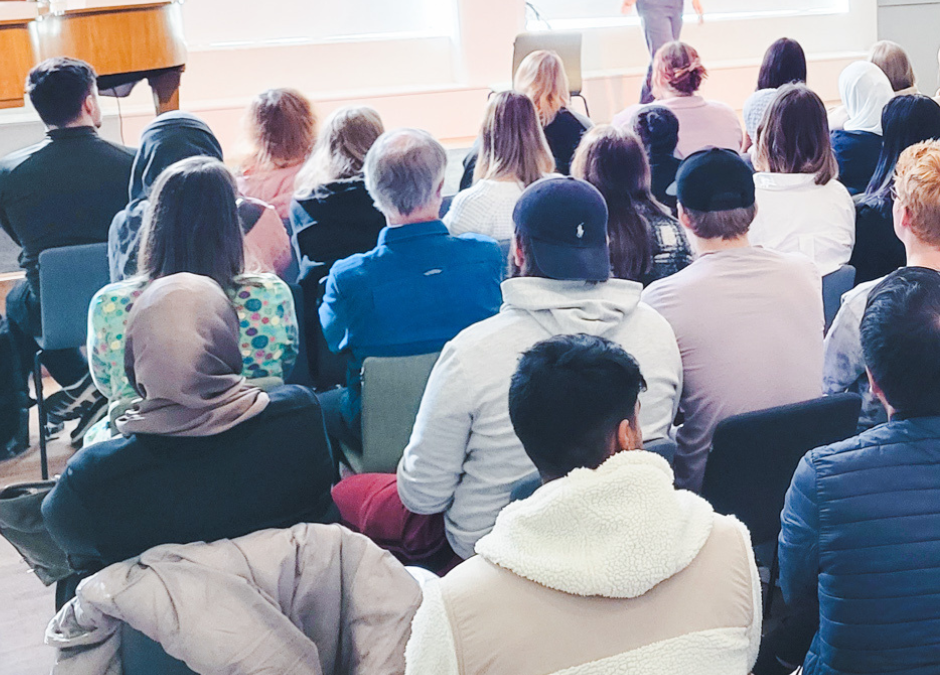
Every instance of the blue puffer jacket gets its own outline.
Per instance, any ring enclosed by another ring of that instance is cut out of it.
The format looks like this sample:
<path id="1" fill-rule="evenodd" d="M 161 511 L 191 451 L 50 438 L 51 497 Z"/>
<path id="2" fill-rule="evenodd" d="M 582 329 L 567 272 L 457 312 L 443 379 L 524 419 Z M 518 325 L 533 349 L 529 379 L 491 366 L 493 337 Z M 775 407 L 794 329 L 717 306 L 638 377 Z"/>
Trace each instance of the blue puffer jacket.
<path id="1" fill-rule="evenodd" d="M 844 442 L 810 451 L 801 461 L 786 498 L 779 541 L 780 578 L 785 600 L 792 606 L 819 602 L 820 625 L 804 664 L 806 675 L 889 673 L 893 675 L 937 675 L 940 671 L 940 417 L 890 421 Z"/>

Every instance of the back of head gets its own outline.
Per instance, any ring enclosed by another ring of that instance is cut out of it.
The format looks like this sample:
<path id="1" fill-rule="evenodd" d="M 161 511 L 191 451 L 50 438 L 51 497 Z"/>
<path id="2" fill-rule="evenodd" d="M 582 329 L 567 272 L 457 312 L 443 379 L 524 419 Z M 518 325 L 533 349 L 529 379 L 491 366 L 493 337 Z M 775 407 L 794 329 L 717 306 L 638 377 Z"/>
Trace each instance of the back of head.
<path id="1" fill-rule="evenodd" d="M 533 103 L 527 96 L 507 90 L 492 97 L 487 106 L 480 132 L 480 149 L 474 175 L 475 180 L 484 179 L 516 179 L 524 188 L 555 169 L 554 161 Z"/>
<path id="2" fill-rule="evenodd" d="M 378 209 L 388 217 L 407 217 L 440 198 L 447 158 L 444 148 L 427 131 L 405 128 L 384 133 L 376 141 L 366 156 L 364 168 L 366 186 Z"/>
<path id="3" fill-rule="evenodd" d="M 750 169 L 736 152 L 725 149 L 712 148 L 694 153 L 685 159 L 677 172 L 676 183 L 680 220 L 700 239 L 712 239 L 733 240 L 746 235 L 756 215 L 755 190 L 754 182 Z"/>
<path id="4" fill-rule="evenodd" d="M 773 43 L 766 52 L 759 72 L 757 89 L 775 89 L 786 84 L 797 83 L 805 83 L 807 78 L 807 68 L 805 54 L 801 46 L 797 41 L 787 38 L 781 38 Z"/>
<path id="5" fill-rule="evenodd" d="M 33 68 L 28 74 L 25 88 L 30 100 L 43 122 L 50 127 L 63 127 L 73 122 L 81 115 L 83 104 L 88 96 L 94 94 L 96 87 L 96 73 L 90 65 L 81 60 L 64 57 L 49 58 Z"/>
<path id="6" fill-rule="evenodd" d="M 857 61 L 847 66 L 839 76 L 838 85 L 841 98 L 849 117 L 844 126 L 845 131 L 859 131 L 881 135 L 881 115 L 884 107 L 894 96 L 894 91 L 885 73 L 877 66 L 867 61 Z"/>
<path id="7" fill-rule="evenodd" d="M 650 105 L 641 107 L 634 117 L 632 124 L 634 133 L 640 138 L 650 155 L 673 155 L 678 144 L 679 126 L 678 118 L 673 111 L 663 105 Z"/>
<path id="8" fill-rule="evenodd" d="M 871 62 L 880 68 L 888 78 L 894 91 L 901 91 L 915 86 L 915 78 L 913 68 L 905 51 L 899 44 L 889 40 L 882 40 L 874 44 L 871 50 L 869 58 Z"/>
<path id="9" fill-rule="evenodd" d="M 546 126 L 552 122 L 559 110 L 570 104 L 570 91 L 569 82 L 561 59 L 554 51 L 539 50 L 531 53 L 521 62 L 514 76 L 514 89 L 530 98 L 534 103 L 542 125 Z"/>
<path id="10" fill-rule="evenodd" d="M 861 325 L 861 342 L 866 364 L 876 384 L 898 417 L 940 416 L 940 291 L 940 272 L 928 268 L 907 267 L 890 274 L 870 293 Z"/>
<path id="11" fill-rule="evenodd" d="M 653 63 L 653 81 L 655 85 L 671 94 L 681 96 L 690 96 L 696 93 L 707 76 L 707 71 L 702 64 L 697 50 L 685 43 L 678 41 L 674 41 L 665 44 L 656 53 Z"/>
<path id="12" fill-rule="evenodd" d="M 767 109 L 758 128 L 754 162 L 756 169 L 776 173 L 800 173 L 815 174 L 815 183 L 823 186 L 838 175 L 838 165 L 831 146 L 826 108 L 817 94 L 804 85 L 796 84 L 782 86 L 773 101 Z"/>
<path id="13" fill-rule="evenodd" d="M 912 145 L 901 153 L 896 166 L 894 184 L 897 204 L 910 213 L 910 228 L 915 237 L 928 246 L 940 249 L 940 141 L 933 140 Z"/>
<path id="14" fill-rule="evenodd" d="M 163 172 L 155 185 L 149 209 L 144 222 L 141 249 L 141 273 L 151 280 L 183 272 L 207 276 L 225 289 L 235 285 L 234 279 L 244 271 L 244 240 L 236 205 L 237 191 L 233 175 L 220 161 L 206 157 L 193 157 L 176 163 Z"/>
<path id="15" fill-rule="evenodd" d="M 876 169 L 866 191 L 865 201 L 869 203 L 888 203 L 890 199 L 890 192 L 894 182 L 894 170 L 901 152 L 912 145 L 923 141 L 940 138 L 940 106 L 932 99 L 922 94 L 897 96 L 886 105 L 882 114 L 883 146 Z"/>
<path id="16" fill-rule="evenodd" d="M 627 419 L 635 429 L 638 395 L 647 388 L 637 362 L 618 345 L 603 338 L 581 334 L 554 337 L 537 344 L 524 353 L 512 378 L 509 395 L 509 415 L 515 431 L 529 457 L 545 481 L 563 477 L 576 468 L 598 468 L 617 448 L 617 435 L 620 423 Z"/>
<path id="17" fill-rule="evenodd" d="M 614 274 L 617 278 L 639 280 L 651 267 L 653 242 L 648 223 L 644 215 L 654 205 L 650 190 L 650 170 L 645 151 L 638 138 L 629 132 L 624 132 L 610 125 L 598 125 L 586 132 L 573 158 L 571 175 L 591 183 L 603 195 L 608 207 L 608 231 L 611 262 Z"/>
<path id="18" fill-rule="evenodd" d="M 316 135 L 316 118 L 310 101 L 298 91 L 293 89 L 270 89 L 258 95 L 249 106 L 247 114 L 248 131 L 253 146 L 253 153 L 248 162 L 249 166 L 261 168 L 279 168 L 293 166 L 306 160 L 311 153 Z"/>
<path id="19" fill-rule="evenodd" d="M 362 172 L 367 153 L 374 143 L 386 131 L 379 115 L 373 108 L 365 106 L 345 106 L 334 111 L 323 124 L 312 155 L 296 177 L 296 193 L 301 197 L 309 196 L 317 186 L 334 181 L 345 180 L 359 176 Z"/>

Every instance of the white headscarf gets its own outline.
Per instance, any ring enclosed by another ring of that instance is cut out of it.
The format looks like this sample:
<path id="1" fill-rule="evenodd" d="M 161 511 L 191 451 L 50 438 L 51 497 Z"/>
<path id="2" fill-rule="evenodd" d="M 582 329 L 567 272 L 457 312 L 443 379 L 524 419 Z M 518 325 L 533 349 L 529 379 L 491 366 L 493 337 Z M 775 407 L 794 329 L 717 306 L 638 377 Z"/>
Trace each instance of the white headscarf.
<path id="1" fill-rule="evenodd" d="M 867 61 L 860 61 L 850 64 L 841 72 L 838 83 L 840 95 L 849 117 L 844 126 L 845 131 L 862 131 L 882 135 L 881 118 L 883 107 L 895 96 L 889 80 L 883 71 L 877 66 Z"/>

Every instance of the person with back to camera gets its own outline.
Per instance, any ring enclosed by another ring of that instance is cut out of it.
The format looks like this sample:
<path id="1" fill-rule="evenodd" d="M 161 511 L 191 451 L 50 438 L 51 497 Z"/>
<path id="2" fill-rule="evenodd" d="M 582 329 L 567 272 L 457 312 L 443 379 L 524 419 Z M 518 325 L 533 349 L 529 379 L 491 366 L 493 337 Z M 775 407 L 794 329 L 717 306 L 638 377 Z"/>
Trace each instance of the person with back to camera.
<path id="1" fill-rule="evenodd" d="M 787 38 L 782 38 L 772 43 L 765 53 L 758 77 L 757 90 L 748 97 L 743 106 L 743 115 L 745 126 L 745 138 L 743 152 L 751 149 L 757 138 L 757 131 L 766 110 L 774 100 L 780 87 L 787 84 L 806 83 L 807 69 L 805 54 L 801 46 L 797 41 Z"/>
<path id="2" fill-rule="evenodd" d="M 677 203 L 674 195 L 669 195 L 667 191 L 674 181 L 681 161 L 675 154 L 679 132 L 679 121 L 675 114 L 667 107 L 660 105 L 648 105 L 637 111 L 632 122 L 632 131 L 642 140 L 649 160 L 651 176 L 651 191 L 656 200 L 669 208 L 674 216 L 676 212 Z"/>
<path id="3" fill-rule="evenodd" d="M 643 450 L 639 397 L 646 384 L 636 361 L 617 344 L 600 337 L 578 334 L 558 336 L 539 342 L 524 352 L 510 381 L 508 405 L 512 426 L 543 484 L 532 495 L 501 510 L 491 532 L 477 542 L 476 555 L 425 587 L 406 651 L 406 675 L 514 675 L 642 673 L 712 675 L 747 675 L 755 661 L 761 634 L 761 587 L 747 529 L 733 517 L 718 515 L 704 499 L 673 487 L 673 474 L 664 458 Z"/>
<path id="4" fill-rule="evenodd" d="M 706 147 L 717 147 L 740 151 L 743 143 L 743 132 L 736 112 L 724 103 L 706 99 L 697 93 L 708 74 L 696 49 L 685 43 L 675 41 L 665 44 L 656 54 L 653 64 L 653 89 L 658 104 L 670 108 L 679 120 L 679 135 L 676 153 L 678 157 L 683 158 Z M 633 105 L 615 115 L 611 123 L 619 128 L 630 128 L 635 114 L 642 109 L 642 105 Z"/>
<path id="5" fill-rule="evenodd" d="M 679 40 L 681 36 L 685 0 L 623 0 L 621 12 L 625 14 L 635 7 L 641 23 L 650 57 L 650 63 L 642 89 L 640 103 L 646 104 L 654 100 L 652 89 L 653 61 L 658 50 L 666 43 Z M 700 0 L 692 0 L 692 6 L 701 24 L 704 19 L 704 11 Z"/>

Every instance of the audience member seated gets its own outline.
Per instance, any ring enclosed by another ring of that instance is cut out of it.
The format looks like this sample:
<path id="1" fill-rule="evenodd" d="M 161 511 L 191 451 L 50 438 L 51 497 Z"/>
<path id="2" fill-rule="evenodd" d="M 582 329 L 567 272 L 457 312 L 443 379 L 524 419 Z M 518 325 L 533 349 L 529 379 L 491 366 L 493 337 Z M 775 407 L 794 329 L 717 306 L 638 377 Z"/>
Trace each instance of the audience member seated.
<path id="1" fill-rule="evenodd" d="M 376 208 L 367 190 L 362 171 L 367 152 L 385 129 L 377 112 L 369 107 L 346 106 L 335 111 L 325 122 L 312 155 L 297 177 L 297 191 L 289 209 L 294 247 L 301 264 L 305 293 L 315 293 L 316 283 L 328 274 L 334 263 L 357 253 L 364 253 L 375 248 L 379 234 L 386 224 L 385 216 Z"/>
<path id="2" fill-rule="evenodd" d="M 675 176 L 681 161 L 674 155 L 678 141 L 679 127 L 678 117 L 668 108 L 661 105 L 647 105 L 638 110 L 633 119 L 632 130 L 641 140 L 647 153 L 651 175 L 651 192 L 657 201 L 669 208 L 674 216 L 676 212 L 676 198 L 667 194 L 668 187 L 675 181 Z"/>
<path id="3" fill-rule="evenodd" d="M 926 96 L 917 94 L 897 96 L 885 106 L 882 117 L 884 143 L 875 173 L 864 194 L 856 198 L 856 240 L 850 262 L 856 269 L 855 284 L 863 283 L 884 276 L 906 264 L 904 246 L 895 234 L 893 218 L 893 202 L 894 170 L 900 153 L 908 147 L 922 141 L 940 138 L 940 105 Z"/>
<path id="4" fill-rule="evenodd" d="M 612 277 L 640 282 L 644 285 L 672 274 L 689 265 L 692 259 L 691 249 L 678 221 L 669 215 L 664 207 L 655 201 L 650 192 L 650 171 L 644 149 L 637 136 L 608 125 L 592 128 L 582 140 L 571 167 L 573 175 L 594 185 L 604 197 L 608 208 L 608 231 Z"/>
<path id="5" fill-rule="evenodd" d="M 504 303 L 498 315 L 466 329 L 447 345 L 430 375 L 410 441 L 395 475 L 374 474 L 349 477 L 334 487 L 334 497 L 345 522 L 395 553 L 401 560 L 440 569 L 473 555 L 475 543 L 492 529 L 498 513 L 509 503 L 514 483 L 532 477 L 536 470 L 511 426 L 508 405 L 509 384 L 520 354 L 548 336 L 581 333 L 605 337 L 623 346 L 637 359 L 649 388 L 642 394 L 639 421 L 645 439 L 659 439 L 668 436 L 681 387 L 681 361 L 672 330 L 664 319 L 640 301 L 640 283 L 610 278 L 610 262 L 607 240 L 607 210 L 602 196 L 591 184 L 572 178 L 546 178 L 527 188 L 514 210 L 516 229 L 511 256 L 513 276 L 502 284 Z"/>
<path id="6" fill-rule="evenodd" d="M 887 76 L 895 96 L 910 95 L 919 93 L 915 83 L 913 68 L 907 54 L 899 44 L 889 40 L 882 40 L 874 44 L 871 49 L 868 60 L 881 69 Z M 830 130 L 842 129 L 848 118 L 848 114 L 844 105 L 840 105 L 829 112 Z"/>
<path id="7" fill-rule="evenodd" d="M 803 85 L 784 85 L 766 113 L 759 130 L 754 155 L 757 214 L 750 229 L 750 243 L 781 252 L 799 252 L 811 259 L 823 276 L 836 270 L 850 259 L 855 237 L 855 206 L 846 188 L 836 179 L 838 168 L 830 145 L 824 104 L 818 96 Z"/>
<path id="8" fill-rule="evenodd" d="M 750 245 L 748 231 L 757 210 L 754 184 L 749 168 L 736 153 L 714 148 L 695 154 L 684 162 L 677 177 L 679 217 L 698 256 L 689 267 L 648 287 L 641 298 L 665 317 L 675 331 L 682 358 L 683 372 L 680 410 L 684 417 L 675 435 L 678 447 L 675 459 L 676 486 L 699 492 L 714 430 L 725 417 L 819 397 L 821 388 L 823 315 L 820 276 L 807 258 Z"/>
<path id="9" fill-rule="evenodd" d="M 848 117 L 842 128 L 831 130 L 832 146 L 839 164 L 839 179 L 853 195 L 864 191 L 874 173 L 882 145 L 881 115 L 884 107 L 894 95 L 890 82 L 882 70 L 870 62 L 861 61 L 851 64 L 839 75 L 839 91 Z"/>
<path id="10" fill-rule="evenodd" d="M 488 237 L 472 234 L 453 237 L 439 218 L 446 161 L 446 150 L 425 131 L 402 129 L 381 135 L 366 155 L 364 168 L 366 188 L 378 207 L 385 215 L 389 226 L 381 232 L 376 249 L 335 263 L 330 272 L 319 314 L 326 343 L 332 352 L 348 351 L 352 355 L 347 374 L 347 386 L 320 396 L 330 436 L 356 449 L 361 443 L 360 410 L 361 370 L 364 359 L 370 356 L 402 356 L 435 352 L 466 327 L 497 313 L 501 304 L 500 285 L 504 264 L 498 243 Z M 339 444 L 335 444 L 339 461 Z"/>
<path id="11" fill-rule="evenodd" d="M 677 157 L 684 158 L 706 147 L 726 148 L 740 151 L 743 143 L 743 133 L 737 113 L 729 106 L 720 102 L 707 100 L 697 93 L 707 75 L 707 71 L 701 62 L 698 52 L 692 46 L 676 41 L 665 44 L 656 54 L 653 63 L 653 91 L 658 103 L 671 109 L 679 119 L 679 137 L 676 151 Z M 633 117 L 642 106 L 634 105 L 617 114 L 611 123 L 622 128 L 629 128 Z"/>
<path id="12" fill-rule="evenodd" d="M 555 164 L 533 103 L 527 96 L 510 91 L 497 94 L 488 103 L 477 144 L 480 149 L 474 171 L 474 185 L 456 195 L 443 221 L 453 235 L 470 232 L 487 235 L 499 241 L 507 241 L 512 238 L 514 229 L 512 218 L 513 208 L 526 187 L 554 170 Z"/>
<path id="13" fill-rule="evenodd" d="M 314 394 L 303 387 L 285 386 L 266 393 L 245 381 L 239 335 L 239 317 L 223 289 L 209 277 L 183 273 L 157 279 L 134 301 L 127 323 L 125 363 L 131 385 L 141 398 L 116 422 L 122 437 L 88 446 L 71 458 L 60 480 L 43 502 L 43 520 L 52 537 L 64 549 L 79 577 L 139 554 L 158 544 L 217 540 L 240 536 L 260 529 L 289 527 L 300 522 L 330 522 L 335 512 L 329 493 L 333 472 L 320 410 Z"/>
<path id="14" fill-rule="evenodd" d="M 92 376 L 99 391 L 110 401 L 108 418 L 92 428 L 86 436 L 86 443 L 106 439 L 115 434 L 112 423 L 138 396 L 125 369 L 126 326 L 132 308 L 152 281 L 182 272 L 210 277 L 223 288 L 240 319 L 240 349 L 243 353 L 242 375 L 254 381 L 282 384 L 290 372 L 299 349 L 295 312 L 290 288 L 274 274 L 245 273 L 243 237 L 235 204 L 235 185 L 231 174 L 219 161 L 204 157 L 196 157 L 178 162 L 162 172 L 154 188 L 141 233 L 142 243 L 139 274 L 129 279 L 106 286 L 91 300 L 89 312 L 88 357 Z"/>
<path id="15" fill-rule="evenodd" d="M 916 144 L 903 151 L 898 160 L 894 178 L 893 199 L 894 231 L 904 246 L 907 266 L 940 270 L 940 141 L 930 141 Z M 871 390 L 861 347 L 860 326 L 869 295 L 881 279 L 858 285 L 843 296 L 841 307 L 826 337 L 823 388 L 827 394 L 849 391 L 858 392 L 864 398 L 858 429 L 863 430 L 886 421 L 887 415 L 884 407 Z"/>
<path id="16" fill-rule="evenodd" d="M 298 173 L 312 151 L 316 135 L 317 120 L 311 102 L 295 89 L 271 89 L 260 94 L 250 104 L 247 115 L 248 134 L 251 145 L 251 154 L 242 162 L 238 179 L 238 187 L 242 194 L 273 206 L 282 220 L 288 220 L 291 200 L 295 190 L 295 181 Z"/>
<path id="17" fill-rule="evenodd" d="M 780 584 L 788 606 L 805 609 L 818 627 L 802 667 L 806 675 L 826 673 L 890 673 L 905 675 L 940 672 L 940 656 L 936 648 L 940 606 L 934 599 L 940 582 L 940 523 L 935 497 L 940 489 L 940 358 L 940 274 L 932 269 L 911 267 L 894 272 L 870 291 L 861 325 L 861 350 L 874 393 L 888 412 L 888 422 L 846 441 L 811 451 L 801 460 L 786 498 L 779 541 Z"/>
<path id="18" fill-rule="evenodd" d="M 674 488 L 672 472 L 663 457 L 643 451 L 638 396 L 645 386 L 639 365 L 618 345 L 599 337 L 575 335 L 550 338 L 524 353 L 510 383 L 508 407 L 513 427 L 543 484 L 531 497 L 504 508 L 491 531 L 476 544 L 477 554 L 440 579 L 425 584 L 423 601 L 414 619 L 406 654 L 406 675 L 481 675 L 485 673 L 694 673 L 698 675 L 746 675 L 754 664 L 761 636 L 761 588 L 747 529 L 733 517 L 716 514 L 705 500 Z"/>
<path id="19" fill-rule="evenodd" d="M 765 112 L 776 96 L 777 90 L 784 85 L 797 83 L 806 84 L 807 68 L 804 51 L 797 41 L 787 38 L 781 38 L 774 42 L 765 53 L 758 77 L 757 90 L 747 98 L 742 109 L 745 126 L 745 137 L 743 151 L 750 149 L 757 137 L 757 131 Z"/>
<path id="20" fill-rule="evenodd" d="M 6 297 L 9 326 L 23 367 L 28 369 L 38 348 L 35 338 L 42 333 L 41 321 L 38 258 L 43 251 L 59 247 L 106 242 L 109 222 L 125 203 L 133 155 L 130 149 L 105 141 L 96 133 L 103 117 L 98 103 L 95 71 L 87 63 L 67 57 L 46 60 L 31 70 L 25 84 L 30 100 L 47 129 L 46 139 L 37 144 L 11 154 L 0 160 L 0 226 L 21 249 L 19 260 L 27 279 L 18 283 Z M 43 351 L 42 361 L 51 376 L 64 388 L 45 401 L 51 423 L 82 417 L 72 439 L 77 441 L 106 405 L 93 386 L 84 357 L 78 349 Z"/>
<path id="21" fill-rule="evenodd" d="M 166 168 L 183 159 L 199 156 L 222 160 L 222 148 L 209 127 L 196 116 L 184 111 L 171 111 L 158 116 L 142 131 L 140 145 L 134 160 L 129 189 L 130 202 L 111 221 L 108 242 L 111 282 L 132 278 L 137 272 L 142 228 L 150 203 L 150 196 L 159 177 Z M 251 266 L 267 271 L 282 272 L 290 262 L 290 244 L 284 226 L 274 209 L 259 202 L 244 200 L 240 204 L 244 220 L 246 256 Z M 247 221 L 253 224 L 249 231 L 245 226 Z"/>
<path id="22" fill-rule="evenodd" d="M 570 164 L 581 137 L 594 124 L 586 117 L 567 108 L 570 103 L 570 87 L 563 63 L 555 52 L 540 50 L 531 53 L 521 62 L 514 76 L 514 90 L 527 96 L 533 101 L 554 161 L 556 172 L 567 176 L 570 172 Z M 464 171 L 460 185 L 461 190 L 469 188 L 475 179 L 475 165 L 479 148 L 475 143 L 464 160 Z"/>

